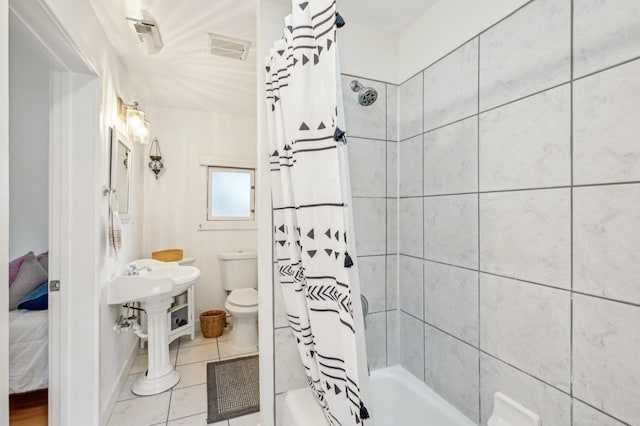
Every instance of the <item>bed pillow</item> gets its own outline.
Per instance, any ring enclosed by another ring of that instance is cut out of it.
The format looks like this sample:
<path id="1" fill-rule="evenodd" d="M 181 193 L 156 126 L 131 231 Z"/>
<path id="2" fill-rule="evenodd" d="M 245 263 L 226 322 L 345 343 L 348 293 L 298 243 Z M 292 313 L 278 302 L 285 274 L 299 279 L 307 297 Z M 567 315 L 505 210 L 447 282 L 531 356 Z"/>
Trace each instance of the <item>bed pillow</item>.
<path id="1" fill-rule="evenodd" d="M 33 252 L 29 252 L 26 256 L 20 268 L 20 270 L 13 284 L 9 289 L 9 310 L 11 311 L 16 309 L 19 302 L 26 296 L 42 284 L 44 282 L 49 280 L 46 272 L 36 258 Z"/>
<path id="2" fill-rule="evenodd" d="M 48 273 L 48 251 L 47 251 L 40 254 L 36 257 L 38 261 L 47 273 Z"/>
<path id="3" fill-rule="evenodd" d="M 48 282 L 44 282 L 20 301 L 17 306 L 17 309 L 36 310 L 44 310 L 48 309 Z"/>
<path id="4" fill-rule="evenodd" d="M 17 276 L 19 272 L 21 266 L 28 253 L 24 255 L 9 262 L 9 287 L 11 287 Z"/>

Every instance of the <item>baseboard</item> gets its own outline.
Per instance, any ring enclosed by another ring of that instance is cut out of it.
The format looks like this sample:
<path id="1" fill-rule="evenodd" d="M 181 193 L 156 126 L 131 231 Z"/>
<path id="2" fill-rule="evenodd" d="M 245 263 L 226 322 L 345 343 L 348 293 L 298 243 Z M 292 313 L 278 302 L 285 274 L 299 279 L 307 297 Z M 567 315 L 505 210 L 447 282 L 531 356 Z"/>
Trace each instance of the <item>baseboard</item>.
<path id="1" fill-rule="evenodd" d="M 106 426 L 120 394 L 127 380 L 129 372 L 135 360 L 138 353 L 139 340 L 137 337 L 133 342 L 127 361 L 122 367 L 118 375 L 118 378 L 111 390 L 100 414 L 100 426 Z"/>

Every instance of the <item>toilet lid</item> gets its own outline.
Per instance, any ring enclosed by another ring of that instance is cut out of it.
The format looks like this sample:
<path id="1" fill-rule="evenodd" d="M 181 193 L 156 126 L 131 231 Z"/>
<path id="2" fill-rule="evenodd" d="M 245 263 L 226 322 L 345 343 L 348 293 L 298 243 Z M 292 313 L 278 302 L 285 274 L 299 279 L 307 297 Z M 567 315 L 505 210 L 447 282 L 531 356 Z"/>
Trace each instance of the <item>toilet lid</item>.
<path id="1" fill-rule="evenodd" d="M 228 297 L 227 301 L 232 304 L 238 306 L 247 307 L 256 306 L 258 303 L 258 293 L 255 289 L 251 288 L 247 288 L 245 289 L 237 289 L 232 291 Z"/>

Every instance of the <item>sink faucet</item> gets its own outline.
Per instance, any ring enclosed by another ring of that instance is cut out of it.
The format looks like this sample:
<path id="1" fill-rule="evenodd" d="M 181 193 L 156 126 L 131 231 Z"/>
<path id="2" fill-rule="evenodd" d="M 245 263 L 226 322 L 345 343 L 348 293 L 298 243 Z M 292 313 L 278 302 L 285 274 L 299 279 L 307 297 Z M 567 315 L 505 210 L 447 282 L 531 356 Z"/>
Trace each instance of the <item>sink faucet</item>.
<path id="1" fill-rule="evenodd" d="M 138 268 L 136 268 L 136 266 L 132 264 L 131 263 L 128 267 L 127 275 L 139 275 L 139 271 L 145 269 L 149 272 L 152 270 L 150 266 L 142 266 Z"/>

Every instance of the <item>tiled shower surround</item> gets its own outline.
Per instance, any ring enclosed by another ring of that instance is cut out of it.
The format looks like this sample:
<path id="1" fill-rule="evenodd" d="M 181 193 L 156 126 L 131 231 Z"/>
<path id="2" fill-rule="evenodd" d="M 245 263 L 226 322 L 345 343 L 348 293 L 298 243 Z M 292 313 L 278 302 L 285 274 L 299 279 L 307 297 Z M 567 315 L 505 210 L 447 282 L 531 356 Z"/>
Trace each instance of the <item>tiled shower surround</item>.
<path id="1" fill-rule="evenodd" d="M 541 415 L 543 426 L 588 426 L 640 425 L 640 3 L 636 0 L 534 0 L 402 84 L 399 88 L 399 254 L 399 362 L 473 420 L 484 425 L 491 413 L 493 393 L 501 391 Z"/>
<path id="2" fill-rule="evenodd" d="M 366 333 L 370 369 L 400 363 L 469 417 L 483 426 L 491 414 L 493 393 L 500 390 L 541 415 L 543 426 L 613 426 L 640 425 L 640 1 L 634 0 L 533 0 L 399 86 L 346 75 L 342 77 L 349 143 L 350 163 L 361 287 L 371 303 Z M 283 392 L 307 386 L 276 287 L 275 292 L 275 365 L 276 425 L 291 426 L 283 417 Z M 379 100 L 370 107 L 359 106 L 348 84 L 355 79 L 378 90 Z"/>
<path id="3" fill-rule="evenodd" d="M 367 318 L 366 338 L 369 366 L 371 370 L 399 363 L 397 354 L 398 344 L 397 321 L 398 315 L 397 250 L 397 122 L 398 86 L 347 75 L 341 77 L 348 137 L 348 150 L 356 236 L 357 263 L 362 292 L 369 300 L 369 314 Z M 293 426 L 284 417 L 283 396 L 286 391 L 305 387 L 307 382 L 284 311 L 277 275 L 274 275 L 274 313 L 276 426 Z M 374 87 L 378 93 L 378 99 L 373 105 L 366 107 L 358 105 L 358 95 L 349 88 L 351 80 L 358 80 L 366 87 Z"/>

